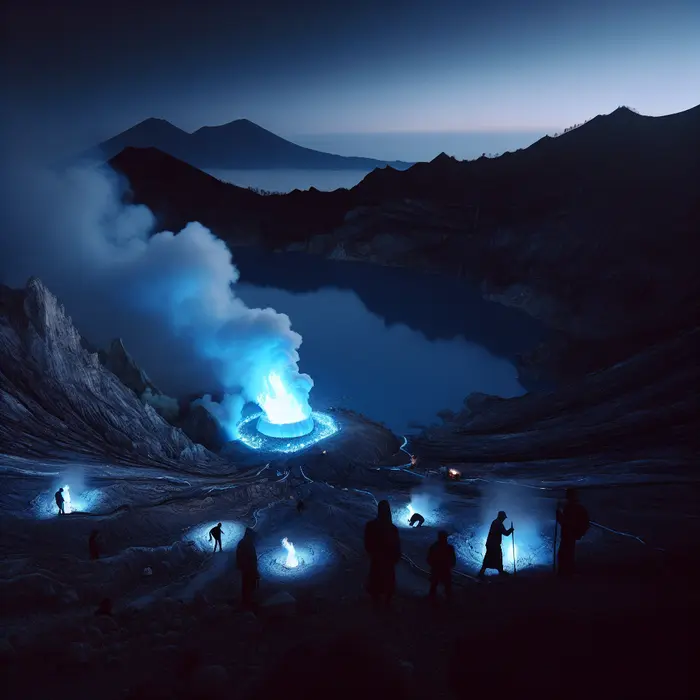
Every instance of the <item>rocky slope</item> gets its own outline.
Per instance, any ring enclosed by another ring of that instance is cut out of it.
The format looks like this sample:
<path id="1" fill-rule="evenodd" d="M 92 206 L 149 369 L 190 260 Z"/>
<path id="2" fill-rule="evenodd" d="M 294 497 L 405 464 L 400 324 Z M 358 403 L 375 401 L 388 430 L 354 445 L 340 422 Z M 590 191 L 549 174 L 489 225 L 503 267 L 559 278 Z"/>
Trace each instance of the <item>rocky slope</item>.
<path id="1" fill-rule="evenodd" d="M 531 393 L 510 400 L 474 394 L 465 401 L 465 409 L 457 414 L 442 414 L 445 425 L 427 430 L 412 442 L 412 446 L 420 455 L 443 462 L 486 463 L 507 467 L 514 464 L 537 463 L 555 478 L 558 469 L 573 461 L 587 460 L 587 476 L 616 473 L 640 476 L 650 470 L 670 476 L 674 472 L 693 473 L 700 442 L 700 329 L 696 327 L 601 371 L 595 372 L 545 393 Z"/>
<path id="2" fill-rule="evenodd" d="M 146 405 L 111 372 L 100 363 L 97 356 L 84 349 L 80 335 L 56 299 L 38 279 L 31 279 L 24 290 L 15 290 L 0 285 L 0 453 L 20 455 L 49 455 L 67 451 L 104 456 L 114 460 L 149 460 L 169 463 L 185 461 L 206 463 L 216 461 L 215 457 L 200 445 L 195 444 L 180 430 L 169 425 L 150 405 Z"/>

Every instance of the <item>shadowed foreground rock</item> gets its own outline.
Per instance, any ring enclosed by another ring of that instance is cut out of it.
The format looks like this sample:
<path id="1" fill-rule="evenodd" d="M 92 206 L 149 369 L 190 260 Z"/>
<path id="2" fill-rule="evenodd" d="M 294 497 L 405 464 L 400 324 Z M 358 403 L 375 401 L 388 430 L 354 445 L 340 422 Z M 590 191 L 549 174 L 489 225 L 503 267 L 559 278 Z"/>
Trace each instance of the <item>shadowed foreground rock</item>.
<path id="1" fill-rule="evenodd" d="M 323 700 L 334 697 L 374 700 L 412 700 L 415 696 L 411 690 L 409 674 L 396 657 L 378 639 L 352 633 L 340 636 L 322 645 L 303 644 L 290 651 L 274 669 L 271 675 L 253 695 L 251 700 L 262 700 L 275 697 L 282 697 L 295 688 L 299 689 L 300 695 L 311 700 Z"/>
<path id="2" fill-rule="evenodd" d="M 153 461 L 215 463 L 217 458 L 201 446 L 194 443 L 180 430 L 170 425 L 150 406 L 146 405 L 93 355 L 84 349 L 80 335 L 58 301 L 38 279 L 31 279 L 24 290 L 15 290 L 0 285 L 0 453 L 27 456 L 49 455 L 67 451 L 118 458 L 145 459 Z"/>

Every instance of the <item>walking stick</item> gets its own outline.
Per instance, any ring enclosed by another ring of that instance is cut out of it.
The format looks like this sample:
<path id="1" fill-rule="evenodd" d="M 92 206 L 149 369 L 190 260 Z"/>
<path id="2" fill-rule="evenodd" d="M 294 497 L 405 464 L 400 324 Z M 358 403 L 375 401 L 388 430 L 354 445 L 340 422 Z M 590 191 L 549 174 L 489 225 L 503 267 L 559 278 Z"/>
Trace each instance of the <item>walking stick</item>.
<path id="1" fill-rule="evenodd" d="M 556 573 L 556 553 L 557 543 L 558 527 L 558 523 L 555 515 L 555 520 L 553 552 L 553 573 L 557 574 Z"/>
<path id="2" fill-rule="evenodd" d="M 516 555 L 514 537 L 514 531 L 511 533 L 512 539 L 512 544 L 513 560 L 514 576 L 517 572 L 516 565 Z M 511 522 L 511 527 L 514 530 L 514 525 L 512 519 Z"/>

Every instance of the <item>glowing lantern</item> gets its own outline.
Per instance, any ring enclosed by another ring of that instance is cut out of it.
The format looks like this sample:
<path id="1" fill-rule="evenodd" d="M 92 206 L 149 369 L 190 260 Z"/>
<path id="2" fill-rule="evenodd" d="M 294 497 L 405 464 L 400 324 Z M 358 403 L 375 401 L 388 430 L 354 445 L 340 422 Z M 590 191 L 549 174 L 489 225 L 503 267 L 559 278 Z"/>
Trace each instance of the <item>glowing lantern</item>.
<path id="1" fill-rule="evenodd" d="M 299 566 L 299 562 L 296 556 L 294 545 L 285 537 L 282 541 L 283 546 L 287 552 L 286 560 L 284 565 L 288 568 L 295 568 Z"/>
<path id="2" fill-rule="evenodd" d="M 72 512 L 71 503 L 71 499 L 70 490 L 68 485 L 63 487 L 64 509 L 64 514 L 68 514 Z"/>

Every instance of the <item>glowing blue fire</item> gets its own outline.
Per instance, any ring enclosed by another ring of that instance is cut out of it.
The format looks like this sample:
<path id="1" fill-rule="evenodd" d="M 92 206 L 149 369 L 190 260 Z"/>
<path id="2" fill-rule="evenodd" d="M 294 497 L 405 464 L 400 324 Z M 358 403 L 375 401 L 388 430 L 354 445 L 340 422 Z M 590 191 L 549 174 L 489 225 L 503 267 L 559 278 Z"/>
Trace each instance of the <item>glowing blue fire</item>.
<path id="1" fill-rule="evenodd" d="M 284 565 L 288 568 L 295 568 L 299 566 L 299 561 L 297 557 L 294 545 L 285 537 L 282 541 L 283 546 L 287 552 L 286 560 Z"/>
<path id="2" fill-rule="evenodd" d="M 262 409 L 268 422 L 277 425 L 283 425 L 303 422 L 310 417 L 311 411 L 307 403 L 305 406 L 285 387 L 280 375 L 272 371 L 265 380 L 265 390 L 258 395 L 257 402 Z"/>
<path id="3" fill-rule="evenodd" d="M 285 537 L 288 545 L 292 547 L 293 552 L 284 545 L 280 548 L 278 539 L 276 545 L 260 552 L 258 562 L 261 577 L 267 580 L 301 579 L 319 575 L 331 565 L 333 564 L 335 557 L 333 549 L 323 542 L 318 540 L 310 542 L 306 541 L 300 545 L 294 545 Z M 292 564 L 296 560 L 296 567 Z"/>
<path id="4" fill-rule="evenodd" d="M 326 414 L 314 411 L 311 415 L 314 424 L 313 429 L 310 433 L 301 437 L 283 438 L 272 437 L 261 433 L 257 428 L 257 421 L 265 414 L 259 413 L 248 416 L 238 423 L 236 430 L 236 438 L 251 449 L 271 452 L 292 453 L 306 449 L 319 442 L 331 437 L 339 432 L 339 427 L 334 419 Z"/>

